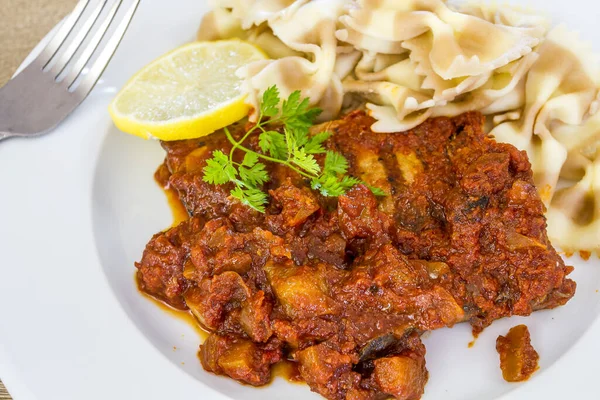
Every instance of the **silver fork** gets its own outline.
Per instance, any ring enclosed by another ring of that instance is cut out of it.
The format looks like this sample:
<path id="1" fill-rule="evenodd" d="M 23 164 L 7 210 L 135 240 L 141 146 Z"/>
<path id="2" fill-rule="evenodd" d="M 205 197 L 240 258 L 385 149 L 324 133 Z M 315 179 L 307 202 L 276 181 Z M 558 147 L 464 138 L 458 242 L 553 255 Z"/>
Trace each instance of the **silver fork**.
<path id="1" fill-rule="evenodd" d="M 80 0 L 69 16 L 64 21 L 53 37 L 41 52 L 27 67 L 0 89 L 0 140 L 15 136 L 36 136 L 50 131 L 62 121 L 84 100 L 93 88 L 108 64 L 126 31 L 136 10 L 140 0 L 114 0 L 106 13 L 109 0 Z M 110 38 L 106 34 L 111 26 L 115 27 Z M 82 18 L 86 10 L 90 11 L 88 18 Z M 118 13 L 121 7 L 125 8 L 124 12 Z M 87 46 L 81 46 L 87 38 Z M 94 28 L 96 32 L 88 39 Z M 122 4 L 129 3 L 127 7 Z"/>

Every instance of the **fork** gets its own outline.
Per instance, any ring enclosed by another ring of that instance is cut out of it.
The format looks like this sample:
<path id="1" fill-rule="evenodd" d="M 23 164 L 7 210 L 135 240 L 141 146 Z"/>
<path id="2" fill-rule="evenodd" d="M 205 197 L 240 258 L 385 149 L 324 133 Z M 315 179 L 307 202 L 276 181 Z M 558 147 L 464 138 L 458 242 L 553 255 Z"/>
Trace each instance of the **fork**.
<path id="1" fill-rule="evenodd" d="M 127 8 L 122 0 L 115 0 L 107 10 L 109 0 L 80 0 L 39 55 L 26 67 L 0 90 L 0 140 L 10 137 L 19 136 L 27 137 L 40 135 L 49 132 L 67 117 L 87 96 L 93 88 L 111 59 L 126 31 L 141 0 L 131 0 Z M 110 26 L 114 27 L 111 34 L 107 36 Z M 126 9 L 117 17 L 120 8 Z M 87 9 L 89 16 L 82 18 Z M 87 44 L 82 46 L 87 39 Z"/>

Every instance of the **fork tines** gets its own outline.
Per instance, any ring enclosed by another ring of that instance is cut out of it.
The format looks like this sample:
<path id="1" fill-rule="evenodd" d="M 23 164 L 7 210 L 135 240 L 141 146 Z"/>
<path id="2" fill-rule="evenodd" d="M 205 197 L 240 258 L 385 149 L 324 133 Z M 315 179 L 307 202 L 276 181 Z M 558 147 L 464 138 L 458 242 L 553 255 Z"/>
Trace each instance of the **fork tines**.
<path id="1" fill-rule="evenodd" d="M 37 65 L 54 80 L 63 84 L 70 91 L 77 91 L 85 95 L 91 90 L 110 60 L 122 38 L 135 12 L 140 0 L 80 0 L 72 12 L 64 21 L 52 39 L 36 59 Z"/>

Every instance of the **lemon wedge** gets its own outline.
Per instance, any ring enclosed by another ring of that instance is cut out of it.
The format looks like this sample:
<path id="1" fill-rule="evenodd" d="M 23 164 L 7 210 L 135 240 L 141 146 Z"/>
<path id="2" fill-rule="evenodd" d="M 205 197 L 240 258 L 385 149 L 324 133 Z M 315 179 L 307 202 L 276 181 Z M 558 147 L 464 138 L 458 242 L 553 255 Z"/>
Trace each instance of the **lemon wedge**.
<path id="1" fill-rule="evenodd" d="M 244 118 L 251 108 L 245 102 L 246 95 L 242 88 L 242 80 L 235 75 L 237 69 L 251 62 L 268 58 L 261 50 L 252 44 L 238 40 L 227 40 L 211 42 L 198 42 L 187 44 L 164 55 L 151 63 L 135 74 L 113 100 L 109 107 L 110 114 L 116 126 L 122 131 L 148 139 L 152 137 L 167 141 L 194 138 L 204 136 Z"/>

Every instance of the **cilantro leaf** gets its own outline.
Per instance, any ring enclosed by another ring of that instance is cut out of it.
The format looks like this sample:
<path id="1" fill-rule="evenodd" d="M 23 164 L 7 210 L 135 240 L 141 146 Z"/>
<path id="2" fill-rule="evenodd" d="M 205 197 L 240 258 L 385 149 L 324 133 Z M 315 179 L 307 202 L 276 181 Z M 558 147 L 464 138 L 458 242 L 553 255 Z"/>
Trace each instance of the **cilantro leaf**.
<path id="1" fill-rule="evenodd" d="M 308 129 L 313 125 L 316 118 L 322 113 L 322 109 L 315 108 L 309 109 L 310 102 L 308 98 L 301 99 L 301 92 L 297 90 L 290 95 L 287 100 L 283 101 L 281 109 L 281 119 L 287 129 L 296 133 L 300 133 L 304 132 L 308 133 Z M 306 143 L 299 140 L 298 145 L 302 146 Z"/>
<path id="2" fill-rule="evenodd" d="M 314 125 L 314 121 L 322 112 L 322 110 L 315 108 L 316 109 L 311 109 L 305 112 L 297 113 L 287 116 L 284 113 L 284 119 L 283 119 L 285 126 L 289 129 L 302 131 L 306 131 Z"/>
<path id="3" fill-rule="evenodd" d="M 284 135 L 276 131 L 266 131 L 261 133 L 259 137 L 259 146 L 264 153 L 268 153 L 272 157 L 281 160 L 286 160 L 288 152 L 286 141 Z"/>
<path id="4" fill-rule="evenodd" d="M 276 86 L 270 86 L 263 94 L 262 101 L 260 107 L 260 111 L 262 116 L 269 117 L 275 117 L 279 112 L 278 106 L 280 102 L 279 91 Z"/>
<path id="5" fill-rule="evenodd" d="M 309 130 L 303 129 L 299 129 L 287 127 L 287 129 L 292 135 L 294 139 L 294 144 L 298 147 L 302 147 L 306 145 L 309 140 L 308 131 Z"/>
<path id="6" fill-rule="evenodd" d="M 247 186 L 254 187 L 260 186 L 268 181 L 269 181 L 269 176 L 266 170 L 266 166 L 262 163 L 255 163 L 252 167 L 248 168 L 241 166 L 239 169 L 239 175 L 242 182 L 246 182 Z"/>
<path id="7" fill-rule="evenodd" d="M 283 101 L 281 109 L 281 113 L 284 118 L 289 118 L 294 116 L 297 112 L 300 105 L 301 91 L 297 90 L 290 94 L 287 100 Z M 304 99 L 303 103 L 305 102 L 307 108 L 308 104 L 308 99 Z"/>
<path id="8" fill-rule="evenodd" d="M 345 175 L 342 179 L 338 179 L 335 175 L 323 175 L 317 179 L 313 180 L 311 185 L 315 190 L 319 190 L 322 195 L 326 197 L 337 197 L 343 195 L 347 191 L 356 185 L 362 183 L 359 179 Z"/>
<path id="9" fill-rule="evenodd" d="M 310 174 L 316 175 L 322 170 L 313 155 L 307 154 L 303 148 L 293 150 L 293 156 L 291 162 L 306 171 Z"/>
<path id="10" fill-rule="evenodd" d="M 203 171 L 204 173 L 203 180 L 208 183 L 218 185 L 223 184 L 236 179 L 237 174 L 235 168 L 230 161 L 228 156 L 218 149 L 212 153 L 213 157 L 207 160 L 207 164 Z"/>
<path id="11" fill-rule="evenodd" d="M 325 148 L 321 145 L 332 135 L 328 132 L 322 132 L 315 135 L 311 138 L 307 142 L 304 147 L 306 153 L 311 154 L 318 154 L 325 153 Z"/>
<path id="12" fill-rule="evenodd" d="M 319 190 L 322 195 L 326 197 L 334 197 L 342 195 L 344 191 L 339 183 L 338 179 L 334 176 L 328 175 L 323 175 L 311 181 L 311 187 L 315 190 Z"/>
<path id="13" fill-rule="evenodd" d="M 247 152 L 244 157 L 242 164 L 242 166 L 248 167 L 252 167 L 257 163 L 259 158 L 257 153 L 251 152 Z"/>
<path id="14" fill-rule="evenodd" d="M 350 189 L 359 184 L 363 184 L 365 183 L 361 180 L 357 178 L 350 176 L 345 176 L 340 180 L 340 185 L 344 188 L 344 192 L 345 192 Z"/>
<path id="15" fill-rule="evenodd" d="M 265 211 L 265 205 L 267 202 L 267 194 L 258 189 L 254 188 L 243 189 L 238 186 L 231 191 L 231 196 L 239 200 L 243 204 L 248 206 L 262 213 L 266 212 Z"/>
<path id="16" fill-rule="evenodd" d="M 323 171 L 325 175 L 329 175 L 346 174 L 348 169 L 348 163 L 345 157 L 339 153 L 328 151 L 326 155 Z"/>
<path id="17" fill-rule="evenodd" d="M 290 158 L 298 147 L 296 141 L 295 136 L 290 130 L 286 129 L 284 129 L 284 137 L 286 142 L 287 152 L 287 158 Z"/>
<path id="18" fill-rule="evenodd" d="M 382 197 L 384 197 L 388 195 L 389 194 L 380 188 L 367 185 L 367 186 L 375 196 Z"/>

